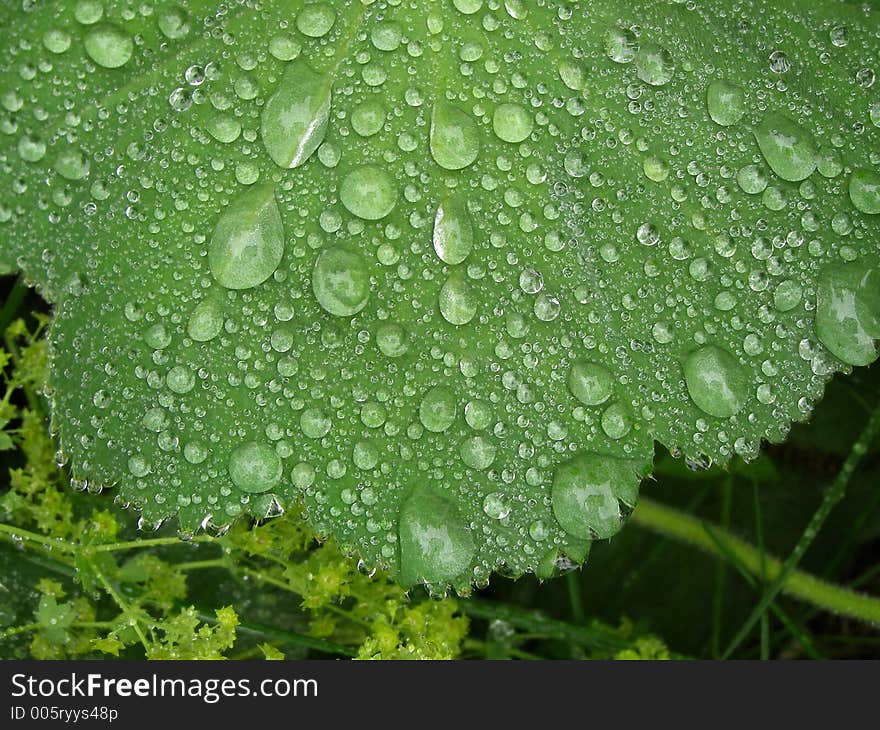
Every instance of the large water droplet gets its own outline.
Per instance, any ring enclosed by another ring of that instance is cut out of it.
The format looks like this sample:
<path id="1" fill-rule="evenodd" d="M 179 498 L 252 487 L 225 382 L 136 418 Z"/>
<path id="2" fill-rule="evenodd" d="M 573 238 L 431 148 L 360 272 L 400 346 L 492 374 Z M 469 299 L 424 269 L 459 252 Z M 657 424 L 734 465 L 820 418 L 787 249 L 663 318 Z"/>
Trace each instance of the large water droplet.
<path id="1" fill-rule="evenodd" d="M 444 262 L 450 265 L 456 265 L 462 263 L 472 250 L 474 239 L 473 225 L 464 200 L 461 196 L 452 196 L 443 202 L 438 209 L 434 220 L 433 245 L 437 256 Z"/>
<path id="2" fill-rule="evenodd" d="M 379 327 L 376 334 L 376 342 L 379 349 L 385 356 L 393 358 L 399 357 L 406 353 L 409 347 L 408 338 L 407 334 L 403 327 L 395 323 L 386 323 Z"/>
<path id="3" fill-rule="evenodd" d="M 296 25 L 298 30 L 308 37 L 317 38 L 324 36 L 333 27 L 336 17 L 336 12 L 329 3 L 320 3 L 307 4 L 300 12 L 296 19 Z"/>
<path id="4" fill-rule="evenodd" d="M 133 40 L 125 31 L 114 25 L 106 24 L 97 27 L 89 31 L 84 40 L 84 45 L 86 52 L 93 61 L 104 68 L 117 68 L 122 66 L 131 58 L 133 51 Z"/>
<path id="5" fill-rule="evenodd" d="M 741 120 L 746 111 L 744 92 L 741 87 L 724 80 L 717 80 L 710 83 L 707 89 L 707 109 L 712 120 L 722 126 L 730 126 Z"/>
<path id="6" fill-rule="evenodd" d="M 722 418 L 731 416 L 740 411 L 744 404 L 749 390 L 748 378 L 743 368 L 728 351 L 713 345 L 707 345 L 696 350 L 689 355 L 684 364 L 684 372 L 687 389 L 694 403 L 707 414 Z"/>
<path id="7" fill-rule="evenodd" d="M 443 100 L 438 100 L 432 110 L 430 137 L 430 148 L 432 156 L 438 165 L 449 170 L 457 170 L 466 167 L 474 162 L 478 156 L 480 145 L 479 131 L 476 123 L 472 117 L 457 107 Z"/>
<path id="8" fill-rule="evenodd" d="M 654 43 L 649 42 L 642 45 L 636 54 L 635 60 L 636 74 L 643 81 L 653 86 L 663 86 L 671 80 L 674 74 L 675 66 L 671 56 L 666 49 Z"/>
<path id="9" fill-rule="evenodd" d="M 423 426 L 430 432 L 439 433 L 446 431 L 454 422 L 456 415 L 456 401 L 454 393 L 448 388 L 441 386 L 436 386 L 425 393 L 419 408 L 419 418 Z"/>
<path id="10" fill-rule="evenodd" d="M 798 182 L 808 178 L 816 169 L 818 162 L 818 153 L 812 137 L 808 132 L 791 120 L 781 114 L 771 113 L 766 116 L 755 130 L 755 136 L 762 154 L 770 167 L 779 177 L 787 181 Z"/>
<path id="11" fill-rule="evenodd" d="M 493 129 L 498 137 L 504 141 L 512 143 L 518 143 L 524 141 L 531 133 L 534 123 L 533 118 L 526 109 L 519 105 L 510 103 L 500 105 L 496 108 L 493 117 Z"/>
<path id="12" fill-rule="evenodd" d="M 630 30 L 614 27 L 607 31 L 604 37 L 604 47 L 606 55 L 613 61 L 617 63 L 623 64 L 632 62 L 635 57 L 638 46 L 637 40 Z"/>
<path id="13" fill-rule="evenodd" d="M 632 462 L 598 454 L 581 454 L 558 467 L 553 480 L 551 496 L 553 512 L 560 525 L 567 533 L 582 539 L 607 539 L 619 531 L 621 520 L 620 502 L 629 507 L 633 507 L 637 501 L 640 478 Z"/>
<path id="14" fill-rule="evenodd" d="M 476 470 L 484 470 L 490 467 L 495 460 L 496 452 L 496 447 L 490 439 L 481 435 L 477 435 L 466 439 L 462 443 L 459 450 L 462 460 L 467 466 Z"/>
<path id="15" fill-rule="evenodd" d="M 402 585 L 411 585 L 420 581 L 431 583 L 445 583 L 464 578 L 476 551 L 473 539 L 458 509 L 452 501 L 426 487 L 417 487 L 402 506 L 399 521 L 400 568 L 399 579 Z"/>
<path id="16" fill-rule="evenodd" d="M 368 267 L 364 259 L 358 253 L 338 247 L 333 247 L 325 250 L 318 256 L 312 273 L 312 289 L 319 304 L 330 314 L 342 317 L 350 317 L 359 312 L 366 306 L 370 295 L 370 283 Z"/>
<path id="17" fill-rule="evenodd" d="M 189 337 L 198 342 L 206 342 L 211 340 L 220 333 L 224 320 L 221 306 L 216 297 L 208 297 L 194 307 L 188 321 L 187 330 Z"/>
<path id="18" fill-rule="evenodd" d="M 229 289 L 244 289 L 256 286 L 270 277 L 278 267 L 284 253 L 284 230 L 272 185 L 262 185 L 245 191 L 227 207 L 216 224 L 208 250 L 208 262 L 211 272 L 218 283 Z"/>
<path id="19" fill-rule="evenodd" d="M 236 447 L 230 455 L 228 465 L 229 476 L 236 487 L 243 491 L 251 493 L 259 493 L 267 491 L 278 484 L 282 475 L 282 464 L 275 450 L 267 444 L 255 442 L 249 442 Z"/>
<path id="20" fill-rule="evenodd" d="M 568 378 L 568 386 L 572 394 L 582 403 L 586 405 L 598 405 L 605 402 L 611 395 L 613 387 L 613 379 L 611 373 L 601 365 L 583 360 L 577 360 L 572 364 Z"/>
<path id="21" fill-rule="evenodd" d="M 456 273 L 449 277 L 442 287 L 439 296 L 439 307 L 441 314 L 446 321 L 454 325 L 464 325 L 470 322 L 476 314 L 478 303 L 476 295 L 464 275 Z"/>
<path id="22" fill-rule="evenodd" d="M 846 363 L 856 366 L 863 366 L 872 363 L 877 357 L 876 339 L 880 338 L 880 272 L 875 268 L 865 270 L 854 264 L 828 266 L 821 273 L 817 289 L 816 330 L 819 340 L 836 356 Z"/>
<path id="23" fill-rule="evenodd" d="M 331 83 L 329 77 L 315 72 L 303 61 L 295 61 L 288 66 L 274 93 L 264 106 L 261 116 L 261 135 L 267 151 L 274 162 L 282 168 L 295 168 L 305 163 L 322 142 L 326 133 L 331 101 Z"/>
<path id="24" fill-rule="evenodd" d="M 74 148 L 68 148 L 62 150 L 58 155 L 55 161 L 55 170 L 64 178 L 71 181 L 77 181 L 85 178 L 89 175 L 90 165 L 89 158 L 81 150 Z"/>
<path id="25" fill-rule="evenodd" d="M 871 215 L 880 214 L 880 176 L 875 172 L 864 169 L 858 169 L 851 175 L 849 183 L 849 194 L 854 206 L 863 213 Z"/>
<path id="26" fill-rule="evenodd" d="M 380 102 L 373 100 L 362 102 L 351 113 L 351 121 L 352 127 L 357 134 L 364 137 L 369 137 L 379 132 L 384 124 L 386 117 L 386 111 Z"/>
<path id="27" fill-rule="evenodd" d="M 397 199 L 397 191 L 390 175 L 379 167 L 368 165 L 357 168 L 347 174 L 340 187 L 340 199 L 343 205 L 353 214 L 365 220 L 378 220 L 385 217 L 394 209 Z"/>

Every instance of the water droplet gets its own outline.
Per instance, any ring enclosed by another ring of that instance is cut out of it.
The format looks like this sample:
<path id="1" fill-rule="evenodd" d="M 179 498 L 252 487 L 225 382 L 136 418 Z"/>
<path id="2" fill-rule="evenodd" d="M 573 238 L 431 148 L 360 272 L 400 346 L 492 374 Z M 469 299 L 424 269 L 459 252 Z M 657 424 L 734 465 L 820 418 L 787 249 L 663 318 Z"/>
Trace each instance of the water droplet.
<path id="1" fill-rule="evenodd" d="M 224 211 L 215 227 L 208 250 L 208 262 L 211 272 L 218 283 L 229 289 L 246 289 L 259 285 L 274 273 L 281 261 L 284 251 L 284 230 L 272 185 L 262 185 L 247 190 L 234 199 Z"/>
<path id="2" fill-rule="evenodd" d="M 622 64 L 630 63 L 634 60 L 638 46 L 637 41 L 633 33 L 628 30 L 615 27 L 608 30 L 604 37 L 604 46 L 606 55 L 614 62 Z"/>
<path id="3" fill-rule="evenodd" d="M 90 25 L 95 23 L 103 17 L 104 9 L 100 0 L 80 0 L 76 5 L 74 9 L 74 18 L 81 24 L 86 25 Z"/>
<path id="4" fill-rule="evenodd" d="M 306 5 L 300 12 L 296 19 L 296 26 L 299 31 L 308 37 L 319 38 L 327 34 L 334 25 L 336 17 L 336 13 L 329 3 L 316 3 Z"/>
<path id="5" fill-rule="evenodd" d="M 49 29 L 43 36 L 43 43 L 46 49 L 52 53 L 61 54 L 67 51 L 71 44 L 71 38 L 70 34 L 63 30 L 59 29 Z"/>
<path id="6" fill-rule="evenodd" d="M 654 182 L 664 182 L 668 177 L 670 172 L 670 168 L 664 161 L 657 157 L 652 155 L 644 160 L 643 165 L 643 170 L 646 176 Z"/>
<path id="7" fill-rule="evenodd" d="M 54 166 L 59 175 L 68 180 L 73 181 L 84 179 L 89 175 L 90 165 L 89 158 L 80 150 L 71 148 L 61 151 L 57 157 Z"/>
<path id="8" fill-rule="evenodd" d="M 871 215 L 880 214 L 880 176 L 876 172 L 864 169 L 858 169 L 851 175 L 849 183 L 849 195 L 853 204 L 860 212 Z"/>
<path id="9" fill-rule="evenodd" d="M 220 333 L 224 320 L 221 306 L 215 298 L 209 297 L 200 302 L 193 310 L 187 323 L 187 332 L 190 338 L 198 342 L 206 342 L 211 340 Z"/>
<path id="10" fill-rule="evenodd" d="M 46 145 L 41 139 L 29 135 L 25 135 L 19 140 L 17 148 L 18 153 L 22 160 L 33 163 L 41 160 L 45 155 L 46 149 Z"/>
<path id="11" fill-rule="evenodd" d="M 285 168 L 295 168 L 304 164 L 324 140 L 327 128 L 331 101 L 331 83 L 329 77 L 316 73 L 303 61 L 295 61 L 289 65 L 273 94 L 266 103 L 261 114 L 261 137 L 269 155 L 278 166 Z"/>
<path id="12" fill-rule="evenodd" d="M 440 433 L 446 431 L 454 422 L 456 414 L 456 401 L 454 393 L 448 388 L 441 386 L 435 386 L 426 392 L 419 407 L 419 420 L 426 429 L 434 433 Z"/>
<path id="13" fill-rule="evenodd" d="M 490 467 L 495 460 L 496 452 L 496 447 L 489 438 L 479 435 L 464 440 L 460 447 L 460 455 L 463 461 L 468 467 L 481 471 Z"/>
<path id="14" fill-rule="evenodd" d="M 219 142 L 226 144 L 234 142 L 239 136 L 241 132 L 241 125 L 238 120 L 231 116 L 227 115 L 219 115 L 209 119 L 206 125 L 207 130 L 211 136 Z"/>
<path id="15" fill-rule="evenodd" d="M 159 11 L 157 18 L 157 24 L 161 33 L 167 38 L 171 40 L 177 40 L 186 37 L 190 29 L 189 16 L 186 10 L 177 5 L 172 5 Z"/>
<path id="16" fill-rule="evenodd" d="M 208 450 L 201 442 L 191 442 L 184 445 L 183 454 L 186 461 L 192 464 L 197 465 L 205 461 L 208 455 Z"/>
<path id="17" fill-rule="evenodd" d="M 290 33 L 280 33 L 272 37 L 269 43 L 269 53 L 278 60 L 287 62 L 295 59 L 300 55 L 302 48 L 299 42 Z"/>
<path id="18" fill-rule="evenodd" d="M 611 395 L 613 387 L 613 379 L 611 373 L 601 365 L 583 360 L 576 360 L 571 366 L 568 377 L 568 386 L 571 393 L 584 405 L 598 405 L 604 403 Z"/>
<path id="19" fill-rule="evenodd" d="M 618 401 L 607 408 L 603 413 L 601 419 L 601 425 L 603 430 L 608 437 L 615 440 L 622 438 L 630 432 L 633 424 L 632 419 L 632 415 L 628 407 L 623 403 Z"/>
<path id="20" fill-rule="evenodd" d="M 370 281 L 368 267 L 362 256 L 352 251 L 337 247 L 331 247 L 321 252 L 316 261 L 312 276 L 312 288 L 318 302 L 324 310 L 335 316 L 350 317 L 361 311 L 366 305 L 370 296 Z"/>
<path id="21" fill-rule="evenodd" d="M 379 132 L 383 127 L 386 117 L 386 112 L 382 104 L 377 101 L 365 101 L 353 109 L 351 116 L 351 121 L 352 127 L 357 134 L 364 137 L 369 137 Z"/>
<path id="22" fill-rule="evenodd" d="M 448 170 L 457 170 L 468 166 L 474 162 L 478 156 L 480 145 L 479 131 L 476 123 L 470 115 L 444 100 L 438 100 L 432 110 L 430 137 L 430 148 L 432 156 L 437 164 Z"/>
<path id="23" fill-rule="evenodd" d="M 462 263 L 471 252 L 474 240 L 473 225 L 464 199 L 457 195 L 447 199 L 439 206 L 435 216 L 433 238 L 434 249 L 439 259 L 450 265 L 456 265 Z"/>
<path id="24" fill-rule="evenodd" d="M 816 332 L 819 339 L 832 353 L 845 363 L 856 366 L 864 366 L 873 362 L 877 356 L 876 339 L 880 338 L 880 273 L 874 268 L 865 270 L 854 264 L 828 266 L 821 273 L 817 289 L 816 322 Z"/>
<path id="25" fill-rule="evenodd" d="M 409 347 L 407 333 L 401 326 L 395 323 L 386 323 L 379 328 L 376 334 L 376 338 L 377 346 L 384 355 L 391 358 L 399 357 L 406 353 Z"/>
<path id="26" fill-rule="evenodd" d="M 724 80 L 717 80 L 710 83 L 707 89 L 707 106 L 710 117 L 713 121 L 722 126 L 730 126 L 740 121 L 746 112 L 745 97 L 741 87 Z"/>
<path id="27" fill-rule="evenodd" d="M 518 143 L 524 141 L 531 134 L 534 124 L 533 118 L 526 109 L 517 104 L 508 103 L 499 105 L 493 115 L 493 129 L 496 135 L 504 141 L 511 143 Z"/>
<path id="28" fill-rule="evenodd" d="M 402 585 L 411 585 L 420 581 L 431 583 L 446 583 L 465 576 L 476 552 L 474 542 L 458 509 L 452 501 L 423 485 L 414 489 L 402 506 L 399 519 L 400 572 L 399 579 Z"/>
<path id="29" fill-rule="evenodd" d="M 745 404 L 745 400 L 749 391 L 748 378 L 743 368 L 728 351 L 713 345 L 707 345 L 692 352 L 687 358 L 684 364 L 685 381 L 690 396 L 696 405 L 707 414 L 721 418 L 729 417 L 739 412 Z"/>
<path id="30" fill-rule="evenodd" d="M 492 406 L 489 402 L 477 399 L 468 402 L 465 407 L 464 412 L 466 422 L 471 429 L 478 430 L 482 430 L 488 428 L 491 424 L 494 417 Z"/>
<path id="31" fill-rule="evenodd" d="M 502 493 L 494 492 L 486 495 L 483 501 L 483 512 L 492 519 L 501 520 L 506 518 L 510 513 L 510 507 Z"/>
<path id="32" fill-rule="evenodd" d="M 621 515 L 620 502 L 629 507 L 633 507 L 637 501 L 640 478 L 632 462 L 598 454 L 581 454 L 558 467 L 554 476 L 551 495 L 553 512 L 560 525 L 567 533 L 582 539 L 607 539 L 620 529 Z"/>
<path id="33" fill-rule="evenodd" d="M 439 296 L 439 307 L 441 314 L 446 321 L 454 325 L 464 325 L 470 322 L 476 314 L 478 303 L 476 295 L 464 275 L 457 273 L 453 273 L 442 286 Z"/>
<path id="34" fill-rule="evenodd" d="M 636 74 L 643 81 L 653 86 L 662 86 L 668 83 L 673 78 L 675 67 L 671 56 L 666 49 L 654 43 L 646 43 L 641 46 L 636 54 L 635 60 Z"/>
<path id="35" fill-rule="evenodd" d="M 166 377 L 166 384 L 171 391 L 178 394 L 183 394 L 187 393 L 193 389 L 195 382 L 195 375 L 190 369 L 182 365 L 178 365 L 171 368 Z"/>
<path id="36" fill-rule="evenodd" d="M 765 169 L 757 165 L 747 165 L 739 170 L 737 177 L 737 182 L 741 189 L 748 194 L 754 195 L 762 193 L 767 187 L 769 183 Z"/>
<path id="37" fill-rule="evenodd" d="M 103 67 L 112 69 L 121 67 L 131 58 L 134 46 L 132 38 L 123 30 L 116 25 L 104 24 L 93 29 L 85 36 L 84 45 L 86 52 L 93 61 Z"/>
<path id="38" fill-rule="evenodd" d="M 300 415 L 300 428 L 305 436 L 312 439 L 320 439 L 327 435 L 330 431 L 332 426 L 332 422 L 328 416 L 321 410 L 317 408 L 308 408 Z"/>
<path id="39" fill-rule="evenodd" d="M 388 52 L 396 50 L 400 45 L 402 38 L 402 33 L 399 25 L 393 22 L 381 22 L 374 26 L 371 32 L 370 37 L 371 42 L 376 49 Z"/>
<path id="40" fill-rule="evenodd" d="M 353 449 L 353 462 L 358 469 L 366 471 L 375 468 L 379 460 L 379 452 L 375 445 L 370 441 L 363 440 L 357 442 Z"/>
<path id="41" fill-rule="evenodd" d="M 135 478 L 141 478 L 147 475 L 151 470 L 151 465 L 144 457 L 138 454 L 130 457 L 128 461 L 128 470 Z"/>
<path id="42" fill-rule="evenodd" d="M 370 165 L 366 165 L 354 169 L 345 177 L 340 187 L 339 197 L 342 203 L 348 211 L 360 218 L 367 220 L 379 220 L 388 215 L 395 207 L 397 200 L 397 191 L 390 175 L 381 168 Z"/>
<path id="43" fill-rule="evenodd" d="M 763 156 L 774 173 L 784 180 L 798 182 L 806 179 L 815 171 L 818 161 L 818 154 L 812 137 L 808 132 L 786 117 L 780 114 L 771 113 L 765 117 L 755 131 L 755 136 Z"/>
<path id="44" fill-rule="evenodd" d="M 273 488 L 279 483 L 282 475 L 282 464 L 275 450 L 267 444 L 255 442 L 247 442 L 235 448 L 230 455 L 228 465 L 228 473 L 234 485 L 241 490 L 250 493 L 261 493 Z"/>
<path id="45" fill-rule="evenodd" d="M 801 302 L 803 294 L 800 284 L 793 280 L 783 280 L 776 288 L 774 292 L 774 304 L 778 311 L 788 311 L 792 309 Z"/>

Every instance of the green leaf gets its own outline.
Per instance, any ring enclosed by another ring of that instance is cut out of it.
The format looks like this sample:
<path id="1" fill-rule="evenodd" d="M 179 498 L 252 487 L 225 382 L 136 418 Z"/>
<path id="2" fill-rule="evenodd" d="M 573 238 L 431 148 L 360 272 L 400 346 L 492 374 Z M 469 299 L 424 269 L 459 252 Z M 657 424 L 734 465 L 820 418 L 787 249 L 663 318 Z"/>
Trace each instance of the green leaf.
<path id="1" fill-rule="evenodd" d="M 244 513 L 263 518 L 301 504 L 315 529 L 406 583 L 483 585 L 495 569 L 546 576 L 587 554 L 590 539 L 612 535 L 635 502 L 640 478 L 650 472 L 654 440 L 698 464 L 752 456 L 809 415 L 831 374 L 875 360 L 880 318 L 877 290 L 880 101 L 875 83 L 879 17 L 865 6 L 801 1 L 531 3 L 490 1 L 264 3 L 261 8 L 193 0 L 179 6 L 88 2 L 31 3 L 3 11 L 0 52 L 0 271 L 17 266 L 57 308 L 52 331 L 52 418 L 75 478 L 115 489 L 152 524 L 179 513 L 182 530 L 225 526 Z"/>

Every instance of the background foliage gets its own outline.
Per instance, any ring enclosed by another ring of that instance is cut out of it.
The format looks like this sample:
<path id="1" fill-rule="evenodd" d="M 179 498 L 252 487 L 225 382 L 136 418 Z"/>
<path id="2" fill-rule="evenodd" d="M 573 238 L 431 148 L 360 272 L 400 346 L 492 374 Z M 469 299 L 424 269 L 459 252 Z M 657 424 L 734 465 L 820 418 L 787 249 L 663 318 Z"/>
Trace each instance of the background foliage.
<path id="1" fill-rule="evenodd" d="M 586 567 L 541 585 L 534 578 L 496 582 L 470 599 L 430 599 L 418 588 L 408 594 L 382 575 L 366 575 L 330 541 L 318 542 L 294 510 L 263 524 L 238 523 L 226 534 L 179 541 L 174 524 L 140 525 L 114 501 L 114 493 L 85 494 L 73 488 L 47 431 L 45 404 L 45 305 L 7 278 L 0 322 L 4 331 L 0 450 L 0 657 L 299 658 L 623 658 L 712 657 L 722 655 L 760 595 L 761 579 L 741 577 L 742 562 L 730 551 L 707 555 L 661 534 L 636 508 L 632 525 L 611 541 L 597 544 Z M 834 382 L 810 423 L 796 427 L 787 445 L 770 447 L 756 462 L 693 472 L 684 462 L 657 453 L 656 482 L 645 487 L 646 504 L 677 506 L 693 524 L 718 537 L 724 527 L 762 550 L 787 555 L 846 458 L 877 398 L 877 367 Z M 875 488 L 880 464 L 875 443 L 864 457 L 842 500 L 811 545 L 803 567 L 835 583 L 832 593 L 847 585 L 875 594 L 880 590 L 880 492 Z M 779 597 L 731 654 L 735 657 L 876 657 L 879 635 L 869 624 L 833 615 L 804 602 Z"/>

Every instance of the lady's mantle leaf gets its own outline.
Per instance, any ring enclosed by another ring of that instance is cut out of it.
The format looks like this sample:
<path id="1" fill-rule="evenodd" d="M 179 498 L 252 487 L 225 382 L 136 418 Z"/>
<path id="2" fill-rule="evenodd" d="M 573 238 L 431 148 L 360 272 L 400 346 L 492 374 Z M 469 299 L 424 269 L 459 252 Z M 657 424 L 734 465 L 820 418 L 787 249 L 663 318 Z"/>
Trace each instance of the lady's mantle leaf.
<path id="1" fill-rule="evenodd" d="M 806 418 L 832 372 L 874 361 L 880 330 L 877 259 L 880 204 L 880 97 L 877 83 L 880 22 L 873 11 L 837 2 L 535 2 L 488 0 L 219 3 L 196 0 L 183 4 L 74 0 L 3 10 L 0 52 L 0 270 L 21 269 L 58 308 L 53 330 L 53 420 L 77 478 L 115 488 L 151 522 L 179 513 L 183 530 L 225 525 L 244 512 L 263 518 L 302 501 L 313 524 L 373 565 L 384 564 L 403 582 L 459 587 L 487 581 L 493 569 L 549 575 L 564 557 L 583 559 L 591 539 L 610 537 L 636 501 L 639 479 L 649 472 L 654 439 L 694 460 L 754 455 L 763 439 L 781 441 L 793 420 Z"/>

